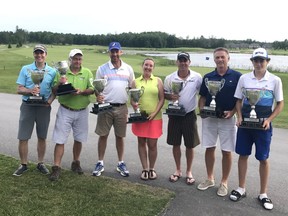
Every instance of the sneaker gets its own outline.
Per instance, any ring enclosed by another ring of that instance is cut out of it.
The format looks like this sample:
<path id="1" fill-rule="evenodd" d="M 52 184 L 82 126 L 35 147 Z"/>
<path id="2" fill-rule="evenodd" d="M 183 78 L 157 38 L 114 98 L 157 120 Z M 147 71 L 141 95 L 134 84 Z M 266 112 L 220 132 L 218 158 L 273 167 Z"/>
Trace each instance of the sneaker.
<path id="1" fill-rule="evenodd" d="M 18 168 L 13 174 L 15 176 L 21 176 L 24 172 L 28 170 L 28 169 L 27 165 L 23 165 L 21 164 Z"/>
<path id="2" fill-rule="evenodd" d="M 99 161 L 96 165 L 95 169 L 92 173 L 93 176 L 100 176 L 103 171 L 104 171 L 104 168 L 103 163 L 102 165 Z"/>
<path id="3" fill-rule="evenodd" d="M 52 181 L 55 181 L 59 179 L 61 170 L 62 169 L 58 166 L 52 166 L 52 172 L 50 176 L 49 175 L 49 179 Z"/>
<path id="4" fill-rule="evenodd" d="M 210 180 L 208 179 L 198 185 L 197 188 L 197 189 L 201 190 L 205 190 L 211 187 L 214 187 L 215 185 L 215 181 L 214 180 Z"/>
<path id="5" fill-rule="evenodd" d="M 228 187 L 222 183 L 221 182 L 219 189 L 218 187 L 217 195 L 223 197 L 227 195 L 228 193 Z"/>
<path id="6" fill-rule="evenodd" d="M 83 174 L 83 171 L 80 165 L 80 161 L 78 160 L 74 161 L 73 161 L 71 165 L 71 170 L 74 172 L 79 174 L 79 175 Z"/>
<path id="7" fill-rule="evenodd" d="M 41 173 L 47 175 L 45 174 L 49 174 L 49 171 L 43 163 L 38 163 L 37 168 Z"/>
<path id="8" fill-rule="evenodd" d="M 129 175 L 129 171 L 128 171 L 125 163 L 123 162 L 122 162 L 116 166 L 118 167 L 116 168 L 119 173 L 124 177 L 128 177 Z"/>

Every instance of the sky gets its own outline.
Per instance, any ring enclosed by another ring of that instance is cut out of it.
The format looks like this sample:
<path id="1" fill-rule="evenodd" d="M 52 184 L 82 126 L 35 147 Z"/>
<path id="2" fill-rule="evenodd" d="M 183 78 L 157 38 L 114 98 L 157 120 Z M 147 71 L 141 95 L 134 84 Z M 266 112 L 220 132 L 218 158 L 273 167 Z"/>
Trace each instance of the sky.
<path id="1" fill-rule="evenodd" d="M 0 23 L 0 31 L 15 31 L 16 26 L 29 32 L 46 31 L 61 33 L 84 34 L 88 35 L 103 34 L 119 34 L 125 32 L 138 33 L 152 31 L 159 31 L 168 33 L 177 37 L 193 39 L 203 36 L 206 38 L 223 38 L 229 40 L 243 40 L 250 39 L 263 42 L 283 41 L 288 38 L 288 29 L 286 25 L 288 18 L 285 0 L 268 1 L 260 0 L 168 0 L 71 0 L 70 2 L 66 0 L 53 0 L 45 1 L 27 0 L 23 1 L 19 0 L 5 0 L 1 2 Z"/>

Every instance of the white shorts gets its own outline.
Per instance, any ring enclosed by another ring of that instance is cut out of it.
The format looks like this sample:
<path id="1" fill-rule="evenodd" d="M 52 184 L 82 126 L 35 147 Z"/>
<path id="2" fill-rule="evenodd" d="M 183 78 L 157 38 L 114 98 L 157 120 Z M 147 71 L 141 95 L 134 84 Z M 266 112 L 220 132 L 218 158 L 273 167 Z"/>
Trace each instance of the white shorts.
<path id="1" fill-rule="evenodd" d="M 70 133 L 70 132 L 72 128 L 73 133 L 73 137 L 75 141 L 82 142 L 87 142 L 88 134 L 88 108 L 85 109 L 80 111 L 72 111 L 65 108 L 61 106 L 59 106 L 55 123 L 55 125 L 52 138 L 53 142 L 57 143 L 58 144 L 64 144 L 66 143 Z"/>
<path id="2" fill-rule="evenodd" d="M 235 151 L 236 141 L 236 129 L 237 131 L 236 123 L 236 119 L 233 115 L 233 117 L 229 119 L 213 118 L 207 117 L 209 118 L 202 118 L 202 147 L 206 148 L 215 147 L 216 147 L 218 138 L 219 135 L 220 147 L 221 145 L 221 150 L 230 152 L 234 152 Z"/>

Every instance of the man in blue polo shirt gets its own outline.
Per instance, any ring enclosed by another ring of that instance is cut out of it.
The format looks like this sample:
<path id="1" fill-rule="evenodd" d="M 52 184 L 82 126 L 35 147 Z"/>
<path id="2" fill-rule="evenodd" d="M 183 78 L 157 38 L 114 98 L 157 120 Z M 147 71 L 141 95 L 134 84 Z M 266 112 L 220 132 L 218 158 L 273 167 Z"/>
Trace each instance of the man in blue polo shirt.
<path id="1" fill-rule="evenodd" d="M 239 79 L 241 75 L 241 73 L 231 69 L 227 66 L 230 59 L 229 52 L 226 48 L 219 47 L 214 50 L 214 61 L 216 65 L 216 69 L 204 76 L 200 91 L 199 106 L 200 112 L 205 106 L 209 106 L 212 100 L 212 97 L 206 85 L 207 82 L 212 81 L 220 81 L 221 85 L 220 90 L 217 94 L 215 99 L 216 105 L 216 116 L 210 117 L 201 116 L 202 118 L 202 146 L 206 148 L 205 159 L 207 175 L 207 179 L 198 185 L 198 189 L 203 191 L 211 187 L 215 187 L 214 171 L 215 155 L 216 143 L 219 136 L 220 145 L 222 153 L 222 178 L 217 193 L 218 196 L 226 196 L 228 193 L 228 179 L 232 164 L 232 153 L 235 149 L 236 137 L 236 119 L 234 115 L 235 113 L 236 98 L 234 98 L 234 93 Z"/>

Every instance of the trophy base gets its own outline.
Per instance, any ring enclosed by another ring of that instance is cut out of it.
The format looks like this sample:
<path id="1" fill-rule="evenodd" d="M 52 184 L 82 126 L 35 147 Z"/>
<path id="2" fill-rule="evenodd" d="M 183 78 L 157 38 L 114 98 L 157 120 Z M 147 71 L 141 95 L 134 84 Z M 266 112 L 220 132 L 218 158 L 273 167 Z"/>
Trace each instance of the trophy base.
<path id="1" fill-rule="evenodd" d="M 255 118 L 257 119 L 253 118 L 244 118 L 244 120 L 242 121 L 240 126 L 238 127 L 242 128 L 253 129 L 264 130 L 263 125 L 262 127 L 264 120 L 262 117 L 261 119 Z"/>
<path id="2" fill-rule="evenodd" d="M 200 109 L 200 116 L 203 117 L 219 118 L 223 118 L 224 116 L 224 112 L 222 111 L 215 111 L 217 110 L 213 107 L 209 107 L 205 106 L 204 107 L 201 111 Z"/>
<path id="3" fill-rule="evenodd" d="M 168 105 L 168 109 L 166 109 L 166 113 L 162 113 L 165 114 L 170 115 L 181 116 L 185 116 L 186 114 L 186 112 L 184 108 L 180 106 L 170 105 Z"/>
<path id="4" fill-rule="evenodd" d="M 142 123 L 148 121 L 147 116 L 148 118 L 148 114 L 145 112 L 141 112 L 139 113 L 131 113 L 129 118 L 128 119 L 127 125 L 129 123 Z"/>
<path id="5" fill-rule="evenodd" d="M 71 83 L 67 83 L 69 84 L 65 84 L 59 85 L 59 86 L 56 93 L 57 96 L 69 94 L 76 92 L 78 91 L 73 87 Z"/>
<path id="6" fill-rule="evenodd" d="M 114 107 L 111 105 L 109 104 L 111 103 L 106 103 L 100 104 L 96 103 L 95 103 L 93 108 L 92 106 L 92 111 L 90 111 L 90 113 L 95 114 L 97 115 L 98 113 L 110 110 Z"/>
<path id="7" fill-rule="evenodd" d="M 28 101 L 27 99 L 26 103 L 32 106 L 43 106 L 48 104 L 47 101 L 43 100 L 43 97 L 41 96 L 29 96 Z"/>

